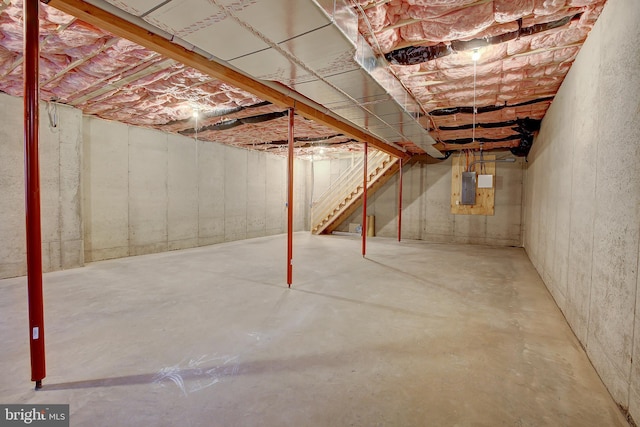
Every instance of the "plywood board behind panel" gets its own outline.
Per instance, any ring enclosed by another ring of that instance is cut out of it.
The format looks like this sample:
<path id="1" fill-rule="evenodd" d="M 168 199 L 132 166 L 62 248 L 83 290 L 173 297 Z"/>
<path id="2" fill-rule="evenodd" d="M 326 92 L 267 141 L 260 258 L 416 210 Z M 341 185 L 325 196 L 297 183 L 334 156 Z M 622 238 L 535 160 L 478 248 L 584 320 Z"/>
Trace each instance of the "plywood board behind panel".
<path id="1" fill-rule="evenodd" d="M 473 205 L 464 205 L 460 204 L 460 200 L 462 180 L 462 173 L 467 169 L 467 165 L 469 165 L 480 160 L 479 154 L 466 156 L 463 152 L 459 155 L 454 155 L 452 162 L 452 180 L 451 203 L 451 214 L 474 215 L 494 215 L 495 189 L 495 179 L 493 180 L 494 186 L 490 188 L 476 188 L 476 203 Z M 482 163 L 474 163 L 470 170 L 482 174 L 492 175 L 495 177 L 495 162 Z M 484 154 L 483 159 L 487 161 L 495 160 L 495 155 L 490 155 Z"/>

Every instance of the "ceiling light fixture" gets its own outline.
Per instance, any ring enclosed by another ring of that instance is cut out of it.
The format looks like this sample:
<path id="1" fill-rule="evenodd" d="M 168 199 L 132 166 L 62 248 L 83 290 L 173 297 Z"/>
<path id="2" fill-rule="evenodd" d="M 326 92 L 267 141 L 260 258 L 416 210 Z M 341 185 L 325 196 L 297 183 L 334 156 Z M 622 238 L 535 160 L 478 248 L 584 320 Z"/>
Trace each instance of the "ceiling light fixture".
<path id="1" fill-rule="evenodd" d="M 480 53 L 478 48 L 476 48 L 475 50 L 474 48 L 471 58 L 474 62 L 474 63 L 478 61 L 480 58 Z"/>

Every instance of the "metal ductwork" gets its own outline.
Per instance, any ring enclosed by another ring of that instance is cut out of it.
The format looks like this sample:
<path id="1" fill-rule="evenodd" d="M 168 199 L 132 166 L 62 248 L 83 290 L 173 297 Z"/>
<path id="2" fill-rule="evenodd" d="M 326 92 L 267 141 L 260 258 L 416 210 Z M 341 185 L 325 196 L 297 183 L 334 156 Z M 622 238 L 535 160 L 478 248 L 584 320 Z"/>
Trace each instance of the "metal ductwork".
<path id="1" fill-rule="evenodd" d="M 377 58 L 370 47 L 358 32 L 357 16 L 344 2 L 332 0 L 135 0 L 126 3 L 116 0 L 88 0 L 95 6 L 112 12 L 117 7 L 120 16 L 203 56 L 240 70 L 256 79 L 279 82 L 330 110 L 337 115 L 392 145 L 402 141 L 411 141 L 434 157 L 443 157 L 432 145 L 436 142 L 428 133 L 420 122 L 420 107 L 395 77 L 388 70 L 383 58 Z"/>

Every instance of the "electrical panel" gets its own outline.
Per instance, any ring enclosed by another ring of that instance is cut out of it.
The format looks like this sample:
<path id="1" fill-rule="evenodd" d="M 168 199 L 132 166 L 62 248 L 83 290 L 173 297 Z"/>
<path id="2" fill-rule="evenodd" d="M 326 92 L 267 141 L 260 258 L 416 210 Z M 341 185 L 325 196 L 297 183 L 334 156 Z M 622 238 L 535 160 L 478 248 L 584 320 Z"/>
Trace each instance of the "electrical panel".
<path id="1" fill-rule="evenodd" d="M 460 204 L 465 205 L 474 205 L 476 197 L 476 172 L 462 172 L 462 182 L 461 197 Z"/>

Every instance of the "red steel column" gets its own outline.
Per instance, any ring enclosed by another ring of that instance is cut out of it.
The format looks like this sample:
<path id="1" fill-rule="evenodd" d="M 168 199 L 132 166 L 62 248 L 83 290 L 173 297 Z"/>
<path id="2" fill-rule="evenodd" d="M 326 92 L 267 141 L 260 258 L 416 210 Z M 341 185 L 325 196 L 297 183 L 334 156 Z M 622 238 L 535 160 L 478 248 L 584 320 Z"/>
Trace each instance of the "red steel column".
<path id="1" fill-rule="evenodd" d="M 287 205 L 288 209 L 287 242 L 287 284 L 290 289 L 292 282 L 292 265 L 293 243 L 293 177 L 294 155 L 294 109 L 289 107 L 288 114 L 288 194 Z"/>
<path id="2" fill-rule="evenodd" d="M 399 164 L 399 186 L 398 209 L 398 241 L 401 242 L 401 235 L 402 229 L 401 225 L 402 223 L 402 203 L 403 197 L 402 199 L 403 183 L 403 161 L 400 157 Z"/>
<path id="3" fill-rule="evenodd" d="M 26 239 L 28 279 L 28 304 L 31 370 L 31 380 L 36 382 L 35 388 L 39 390 L 46 375 L 44 333 L 44 319 L 42 277 L 40 198 L 39 160 L 38 156 L 39 133 L 38 135 L 39 118 L 39 0 L 25 0 L 23 5 L 24 25 L 24 128 L 25 150 L 25 202 L 26 224 Z"/>
<path id="4" fill-rule="evenodd" d="M 362 230 L 362 256 L 364 257 L 366 254 L 366 245 L 367 223 L 367 192 L 368 170 L 368 144 L 366 141 L 364 144 L 364 178 L 363 187 L 364 185 L 363 194 L 363 203 Z"/>

